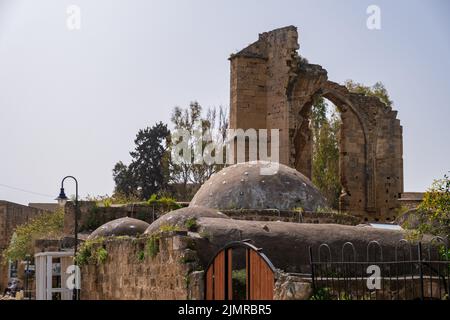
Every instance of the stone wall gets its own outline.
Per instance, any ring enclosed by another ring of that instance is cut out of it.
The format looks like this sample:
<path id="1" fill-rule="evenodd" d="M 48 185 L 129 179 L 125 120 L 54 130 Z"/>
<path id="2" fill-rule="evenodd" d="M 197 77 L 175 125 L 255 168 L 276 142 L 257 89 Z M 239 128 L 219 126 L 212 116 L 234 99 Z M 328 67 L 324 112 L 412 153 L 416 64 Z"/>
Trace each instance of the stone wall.
<path id="1" fill-rule="evenodd" d="M 276 276 L 276 280 L 274 288 L 274 300 L 308 300 L 312 297 L 313 293 L 312 282 L 311 276 L 307 275 L 293 274 L 284 273 L 279 271 Z"/>
<path id="2" fill-rule="evenodd" d="M 197 262 L 197 256 L 195 251 L 191 249 L 191 241 L 186 232 L 165 233 L 158 238 L 141 238 L 137 239 L 125 238 L 113 238 L 98 246 L 104 246 L 108 254 L 106 260 L 102 263 L 91 262 L 81 267 L 82 273 L 82 280 L 81 299 L 86 300 L 166 300 L 203 299 L 203 274 Z M 153 258 L 150 249 L 152 241 L 156 241 L 158 249 Z"/>
<path id="3" fill-rule="evenodd" d="M 27 222 L 31 219 L 43 213 L 45 211 L 26 206 L 5 201 L 0 201 L 0 292 L 2 292 L 7 285 L 8 279 L 8 265 L 2 262 L 2 252 L 9 244 L 15 228 Z"/>
<path id="4" fill-rule="evenodd" d="M 340 173 L 343 192 L 340 202 L 340 209 L 370 220 L 393 220 L 392 214 L 399 205 L 398 200 L 403 190 L 403 159 L 402 128 L 396 112 L 376 98 L 349 92 L 345 87 L 328 80 L 327 71 L 318 65 L 310 64 L 296 53 L 299 47 L 297 29 L 291 26 L 260 34 L 259 40 L 239 52 L 231 56 L 231 82 L 230 129 L 280 129 L 280 162 L 294 168 L 311 178 L 312 136 L 309 124 L 311 107 L 317 97 L 325 97 L 337 106 L 342 120 L 340 146 Z"/>
<path id="5" fill-rule="evenodd" d="M 401 198 L 399 200 L 401 204 L 401 206 L 410 210 L 412 210 L 417 209 L 422 202 L 424 197 L 425 193 L 415 192 L 410 192 L 408 193 L 403 193 Z"/>

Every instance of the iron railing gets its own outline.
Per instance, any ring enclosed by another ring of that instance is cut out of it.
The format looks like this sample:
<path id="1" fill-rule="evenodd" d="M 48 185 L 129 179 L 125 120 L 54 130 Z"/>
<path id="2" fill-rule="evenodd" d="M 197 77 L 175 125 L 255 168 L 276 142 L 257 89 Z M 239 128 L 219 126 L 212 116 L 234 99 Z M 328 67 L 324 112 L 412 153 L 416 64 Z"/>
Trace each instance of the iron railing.
<path id="1" fill-rule="evenodd" d="M 328 300 L 401 300 L 428 299 L 449 300 L 450 284 L 450 261 L 448 244 L 441 237 L 435 237 L 430 242 L 413 244 L 405 240 L 399 241 L 393 250 L 384 250 L 378 241 L 372 241 L 367 245 L 365 257 L 357 256 L 357 251 L 354 244 L 350 242 L 344 244 L 339 252 L 333 252 L 329 245 L 323 244 L 316 248 L 310 247 L 310 259 L 312 278 L 312 284 L 314 292 L 313 299 Z"/>

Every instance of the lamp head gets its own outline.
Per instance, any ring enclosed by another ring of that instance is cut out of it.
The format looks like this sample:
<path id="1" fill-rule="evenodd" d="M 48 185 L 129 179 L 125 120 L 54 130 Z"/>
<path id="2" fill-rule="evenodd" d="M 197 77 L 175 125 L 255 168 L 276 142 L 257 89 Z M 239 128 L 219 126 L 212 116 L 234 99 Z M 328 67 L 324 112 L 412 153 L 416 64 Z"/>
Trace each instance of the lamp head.
<path id="1" fill-rule="evenodd" d="M 59 196 L 54 200 L 57 200 L 58 202 L 61 207 L 64 207 L 68 200 L 68 199 L 65 193 L 64 188 L 61 188 Z"/>

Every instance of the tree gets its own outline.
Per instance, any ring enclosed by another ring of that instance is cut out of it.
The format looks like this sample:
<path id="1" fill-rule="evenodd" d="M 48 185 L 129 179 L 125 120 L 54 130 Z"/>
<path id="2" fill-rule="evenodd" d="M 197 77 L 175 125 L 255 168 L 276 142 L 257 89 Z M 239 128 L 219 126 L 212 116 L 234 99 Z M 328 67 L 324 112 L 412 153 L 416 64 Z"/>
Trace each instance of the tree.
<path id="1" fill-rule="evenodd" d="M 430 189 L 425 193 L 423 201 L 419 207 L 418 211 L 420 223 L 418 229 L 421 234 L 427 233 L 439 236 L 450 238 L 450 178 L 446 174 L 443 179 L 435 180 Z"/>
<path id="2" fill-rule="evenodd" d="M 127 166 L 120 162 L 116 164 L 113 170 L 113 176 L 116 184 L 115 193 L 123 194 L 130 196 L 138 195 L 141 200 L 147 200 L 154 194 L 156 194 L 167 188 L 168 180 L 164 168 L 166 167 L 167 151 L 170 133 L 166 124 L 160 122 L 152 127 L 148 127 L 139 131 L 134 142 L 136 147 L 130 154 L 132 158 L 131 164 Z"/>
<path id="3" fill-rule="evenodd" d="M 60 209 L 53 213 L 45 213 L 37 217 L 22 225 L 16 227 L 12 238 L 8 247 L 3 251 L 4 262 L 25 260 L 26 256 L 34 254 L 34 250 L 33 241 L 39 239 L 58 239 L 62 237 L 64 224 L 64 211 Z"/>
<path id="4" fill-rule="evenodd" d="M 122 198 L 128 199 L 133 197 L 137 195 L 138 186 L 133 176 L 133 171 L 120 160 L 113 169 L 113 177 L 115 184 L 115 188 L 114 193 L 116 197 L 119 196 Z"/>
<path id="5" fill-rule="evenodd" d="M 171 120 L 174 126 L 175 131 L 186 131 L 189 135 L 189 141 L 186 141 L 191 152 L 187 157 L 188 161 L 181 163 L 175 163 L 171 158 L 169 169 L 171 181 L 182 186 L 182 196 L 185 200 L 191 196 L 187 186 L 190 184 L 196 187 L 200 186 L 216 172 L 223 168 L 225 164 L 215 163 L 206 163 L 203 158 L 203 152 L 208 144 L 225 139 L 228 122 L 227 114 L 222 107 L 216 108 L 209 108 L 204 116 L 203 109 L 198 102 L 192 102 L 189 107 L 184 109 L 176 106 L 173 110 Z M 182 138 L 180 137 L 171 142 L 173 146 L 181 142 Z M 201 146 L 201 150 L 197 150 L 196 146 Z M 215 155 L 214 149 L 211 155 Z"/>
<path id="6" fill-rule="evenodd" d="M 391 107 L 393 106 L 393 102 L 390 97 L 383 83 L 379 82 L 375 83 L 372 87 L 363 85 L 363 84 L 355 82 L 351 80 L 346 80 L 345 85 L 350 92 L 358 93 L 366 95 L 379 98 L 381 102 L 383 102 L 386 106 Z"/>
<path id="7" fill-rule="evenodd" d="M 312 181 L 327 199 L 330 207 L 337 209 L 339 205 L 339 199 L 342 187 L 341 188 L 339 173 L 339 140 L 338 138 L 341 121 L 334 109 L 328 116 L 327 112 L 328 106 L 324 99 L 321 97 L 314 102 L 311 113 L 311 127 L 313 138 L 312 176 Z"/>

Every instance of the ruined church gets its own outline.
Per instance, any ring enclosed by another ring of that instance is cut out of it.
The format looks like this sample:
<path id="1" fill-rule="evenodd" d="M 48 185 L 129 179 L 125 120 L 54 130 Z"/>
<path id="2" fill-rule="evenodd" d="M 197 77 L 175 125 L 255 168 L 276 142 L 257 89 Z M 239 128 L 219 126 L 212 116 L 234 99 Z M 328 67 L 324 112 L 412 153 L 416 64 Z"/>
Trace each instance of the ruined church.
<path id="1" fill-rule="evenodd" d="M 367 221 L 393 221 L 392 211 L 399 206 L 398 200 L 403 192 L 403 161 L 402 128 L 397 117 L 397 112 L 377 98 L 351 92 L 345 87 L 328 79 L 327 71 L 319 65 L 310 64 L 299 55 L 298 33 L 296 27 L 290 26 L 260 34 L 258 40 L 239 52 L 231 56 L 231 96 L 230 125 L 231 129 L 279 129 L 280 139 L 280 163 L 290 166 L 311 179 L 312 171 L 312 134 L 310 126 L 310 114 L 313 103 L 317 97 L 324 97 L 337 106 L 342 120 L 340 131 L 340 182 L 342 186 L 339 207 L 340 211 L 355 215 Z"/>

